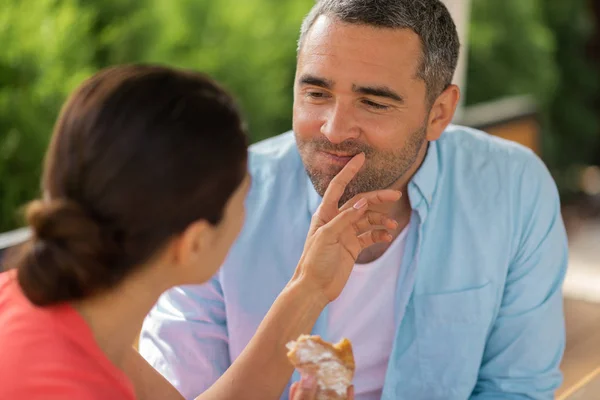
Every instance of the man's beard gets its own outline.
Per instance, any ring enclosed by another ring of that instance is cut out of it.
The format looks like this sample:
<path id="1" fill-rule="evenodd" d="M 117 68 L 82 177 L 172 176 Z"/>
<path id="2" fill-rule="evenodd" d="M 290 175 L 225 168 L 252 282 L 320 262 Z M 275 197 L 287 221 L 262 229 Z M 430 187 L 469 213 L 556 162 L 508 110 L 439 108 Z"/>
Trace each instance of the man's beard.
<path id="1" fill-rule="evenodd" d="M 426 140 L 426 127 L 425 125 L 411 134 L 404 146 L 400 149 L 392 151 L 377 150 L 353 139 L 347 140 L 339 144 L 333 144 L 323 136 L 310 141 L 302 142 L 296 137 L 298 148 L 307 173 L 315 189 L 322 197 L 333 177 L 339 173 L 343 167 L 336 165 L 316 165 L 315 155 L 320 151 L 344 154 L 356 154 L 363 152 L 366 157 L 365 163 L 361 169 L 348 185 L 339 202 L 340 207 L 357 194 L 389 188 L 403 177 L 417 161 L 421 149 Z"/>

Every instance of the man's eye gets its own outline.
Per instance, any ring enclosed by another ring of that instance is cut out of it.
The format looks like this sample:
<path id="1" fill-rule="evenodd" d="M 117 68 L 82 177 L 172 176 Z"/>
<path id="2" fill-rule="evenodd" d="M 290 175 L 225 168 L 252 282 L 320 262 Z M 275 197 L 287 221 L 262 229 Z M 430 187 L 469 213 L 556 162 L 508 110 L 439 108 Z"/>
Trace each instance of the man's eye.
<path id="1" fill-rule="evenodd" d="M 307 92 L 306 95 L 308 97 L 317 99 L 321 99 L 326 97 L 326 94 L 322 92 Z"/>
<path id="2" fill-rule="evenodd" d="M 385 110 L 389 108 L 389 106 L 379 104 L 369 100 L 364 99 L 366 100 L 363 100 L 363 103 L 372 108 L 380 110 Z"/>

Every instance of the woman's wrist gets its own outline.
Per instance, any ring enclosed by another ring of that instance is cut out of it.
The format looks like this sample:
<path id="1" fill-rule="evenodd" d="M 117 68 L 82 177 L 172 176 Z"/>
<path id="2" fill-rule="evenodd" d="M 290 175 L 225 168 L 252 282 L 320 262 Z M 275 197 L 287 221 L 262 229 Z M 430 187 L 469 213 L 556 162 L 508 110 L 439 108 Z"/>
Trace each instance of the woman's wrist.
<path id="1" fill-rule="evenodd" d="M 242 398 L 249 393 L 261 393 L 261 398 L 272 399 L 279 398 L 291 376 L 294 368 L 288 359 L 286 346 L 289 342 L 297 339 L 299 335 L 310 333 L 326 305 L 329 303 L 321 288 L 312 281 L 303 277 L 298 273 L 288 283 L 279 295 L 258 328 L 256 334 L 233 364 L 218 381 L 199 398 Z"/>
<path id="2" fill-rule="evenodd" d="M 290 281 L 284 290 L 284 292 L 289 292 L 291 296 L 298 296 L 301 301 L 308 303 L 322 311 L 330 301 L 323 291 L 320 285 L 313 282 L 305 276 L 299 276 L 295 275 Z"/>

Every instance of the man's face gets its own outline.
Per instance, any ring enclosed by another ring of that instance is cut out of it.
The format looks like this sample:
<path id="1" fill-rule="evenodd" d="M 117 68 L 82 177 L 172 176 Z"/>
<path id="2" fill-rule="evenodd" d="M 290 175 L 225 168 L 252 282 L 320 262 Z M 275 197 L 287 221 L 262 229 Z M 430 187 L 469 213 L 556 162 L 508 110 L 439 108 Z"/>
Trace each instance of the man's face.
<path id="1" fill-rule="evenodd" d="M 355 154 L 363 151 L 366 156 L 365 165 L 348 187 L 342 203 L 359 193 L 390 187 L 405 175 L 418 160 L 419 151 L 426 145 L 428 107 L 425 82 L 416 76 L 422 55 L 419 36 L 409 30 L 380 29 L 362 25 L 346 24 L 325 16 L 320 16 L 306 36 L 299 53 L 294 90 L 293 127 L 300 154 L 309 176 L 318 193 L 323 195 L 330 181 Z"/>

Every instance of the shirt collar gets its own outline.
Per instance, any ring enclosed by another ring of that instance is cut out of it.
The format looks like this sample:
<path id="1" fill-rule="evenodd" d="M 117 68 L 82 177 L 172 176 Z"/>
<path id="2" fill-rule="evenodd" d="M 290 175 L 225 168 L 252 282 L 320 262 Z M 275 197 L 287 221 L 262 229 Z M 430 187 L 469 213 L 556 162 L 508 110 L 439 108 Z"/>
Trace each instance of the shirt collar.
<path id="1" fill-rule="evenodd" d="M 417 209 L 423 201 L 428 209 L 432 203 L 439 176 L 439 172 L 438 141 L 433 141 L 428 144 L 427 153 L 420 167 L 412 178 L 408 188 L 412 208 Z"/>
<path id="2" fill-rule="evenodd" d="M 423 162 L 411 180 L 408 188 L 412 209 L 418 209 L 424 204 L 428 209 L 431 206 L 438 179 L 439 173 L 438 144 L 436 140 L 428 143 L 427 153 Z M 306 181 L 308 197 L 308 208 L 311 215 L 315 213 L 322 200 L 322 198 L 316 191 L 308 175 Z"/>

